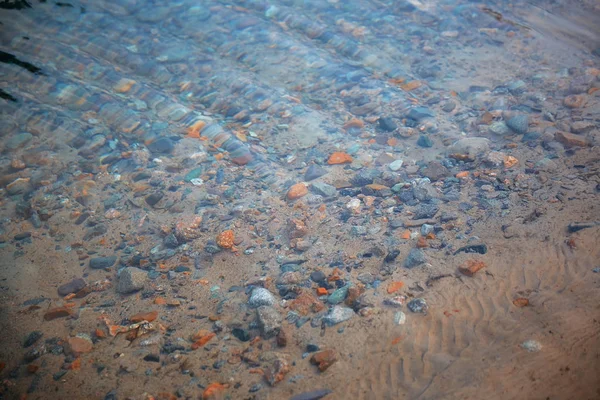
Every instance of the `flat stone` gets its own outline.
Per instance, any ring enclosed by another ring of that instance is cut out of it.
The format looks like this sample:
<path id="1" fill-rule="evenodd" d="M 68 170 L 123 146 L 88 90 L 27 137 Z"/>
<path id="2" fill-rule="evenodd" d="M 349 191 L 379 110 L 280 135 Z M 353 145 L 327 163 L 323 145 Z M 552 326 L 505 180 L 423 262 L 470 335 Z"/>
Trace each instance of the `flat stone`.
<path id="1" fill-rule="evenodd" d="M 428 310 L 428 306 L 425 300 L 421 298 L 415 298 L 410 301 L 407 305 L 408 308 L 411 312 L 416 313 L 421 313 L 426 314 Z"/>
<path id="2" fill-rule="evenodd" d="M 24 146 L 26 144 L 33 138 L 32 134 L 28 132 L 22 132 L 15 135 L 10 136 L 7 140 L 4 141 L 4 146 L 6 150 L 12 151 Z"/>
<path id="3" fill-rule="evenodd" d="M 305 173 L 304 180 L 306 181 L 310 181 L 318 178 L 327 174 L 327 170 L 317 165 L 312 164 L 308 167 Z"/>
<path id="4" fill-rule="evenodd" d="M 337 190 L 334 186 L 321 182 L 317 182 L 310 184 L 309 188 L 310 188 L 311 192 L 316 193 L 314 194 L 320 195 L 326 198 L 333 197 L 337 195 Z"/>
<path id="5" fill-rule="evenodd" d="M 317 365 L 320 372 L 324 372 L 326 370 L 338 360 L 334 351 L 329 349 L 328 350 L 324 350 L 317 353 L 313 354 L 310 360 L 311 364 Z"/>
<path id="6" fill-rule="evenodd" d="M 148 278 L 147 272 L 138 268 L 132 267 L 129 267 L 122 269 L 119 275 L 119 280 L 117 286 L 117 292 L 122 294 L 126 294 L 134 292 L 143 289 L 144 286 Z"/>
<path id="7" fill-rule="evenodd" d="M 154 207 L 163 197 L 164 196 L 162 192 L 156 192 L 151 194 L 145 198 L 146 203 L 152 207 Z"/>
<path id="8" fill-rule="evenodd" d="M 524 114 L 518 114 L 516 115 L 512 115 L 506 118 L 506 125 L 515 132 L 519 134 L 523 134 L 527 133 L 529 124 L 529 117 Z"/>
<path id="9" fill-rule="evenodd" d="M 424 219 L 428 219 L 432 218 L 436 215 L 439 210 L 438 206 L 434 204 L 420 204 L 414 211 L 413 219 L 415 220 Z"/>
<path id="10" fill-rule="evenodd" d="M 83 289 L 83 288 L 87 286 L 87 285 L 86 281 L 82 278 L 76 278 L 71 281 L 65 284 L 61 285 L 58 289 L 58 294 L 61 296 L 65 296 L 72 293 L 76 293 Z"/>
<path id="11" fill-rule="evenodd" d="M 559 131 L 555 133 L 555 139 L 561 143 L 567 146 L 574 147 L 585 147 L 590 146 L 590 142 L 586 138 L 582 136 L 565 132 Z"/>
<path id="12" fill-rule="evenodd" d="M 507 125 L 504 121 L 497 121 L 491 123 L 488 128 L 489 132 L 500 136 L 504 136 L 510 134 L 511 132 L 510 128 Z"/>
<path id="13" fill-rule="evenodd" d="M 403 160 L 401 159 L 391 162 L 388 166 L 388 167 L 390 170 L 395 172 L 401 169 L 403 165 Z"/>
<path id="14" fill-rule="evenodd" d="M 470 159 L 475 159 L 478 154 L 485 153 L 490 150 L 490 143 L 489 139 L 484 138 L 480 137 L 474 137 L 468 138 L 461 139 L 456 142 L 449 147 L 448 152 L 450 154 L 456 154 L 467 155 Z"/>
<path id="15" fill-rule="evenodd" d="M 148 145 L 148 149 L 153 153 L 161 153 L 166 154 L 172 152 L 173 148 L 174 148 L 173 141 L 170 139 L 165 137 L 161 137 Z"/>
<path id="16" fill-rule="evenodd" d="M 431 161 L 428 165 L 422 172 L 423 176 L 428 177 L 432 181 L 436 181 L 442 179 L 446 177 L 450 174 L 449 170 L 439 162 L 435 161 Z"/>
<path id="17" fill-rule="evenodd" d="M 434 114 L 430 109 L 426 107 L 419 106 L 411 109 L 409 111 L 406 116 L 408 118 L 417 121 L 421 121 L 421 120 L 426 118 L 430 118 L 434 116 Z"/>
<path id="18" fill-rule="evenodd" d="M 336 290 L 327 298 L 327 302 L 330 304 L 334 305 L 343 302 L 347 295 L 350 287 L 350 285 L 346 285 Z"/>
<path id="19" fill-rule="evenodd" d="M 328 314 L 323 317 L 323 320 L 326 325 L 333 326 L 340 323 L 348 320 L 355 315 L 354 311 L 350 308 L 344 306 L 336 305 L 328 312 Z"/>
<path id="20" fill-rule="evenodd" d="M 256 313 L 258 325 L 261 335 L 264 339 L 268 339 L 278 335 L 280 331 L 283 319 L 279 312 L 273 307 L 269 306 L 261 306 L 257 308 Z"/>
<path id="21" fill-rule="evenodd" d="M 433 142 L 431 138 L 427 135 L 420 135 L 417 141 L 417 145 L 418 145 L 425 148 L 429 148 L 433 146 Z"/>
<path id="22" fill-rule="evenodd" d="M 89 264 L 90 268 L 95 269 L 104 269 L 112 267 L 115 263 L 117 259 L 117 256 L 110 256 L 108 257 L 99 257 L 91 258 Z"/>
<path id="23" fill-rule="evenodd" d="M 380 128 L 385 131 L 390 132 L 391 132 L 397 129 L 397 126 L 391 118 L 387 117 L 380 117 L 378 121 L 379 125 Z"/>
<path id="24" fill-rule="evenodd" d="M 93 344 L 92 344 L 91 340 L 88 340 L 81 337 L 75 336 L 77 337 L 72 337 L 67 340 L 67 345 L 68 343 L 67 349 L 68 353 L 76 357 L 82 354 L 91 352 L 93 348 Z"/>
<path id="25" fill-rule="evenodd" d="M 262 306 L 272 306 L 276 304 L 276 299 L 272 293 L 268 289 L 258 287 L 253 290 L 250 296 L 248 303 L 249 306 L 255 308 Z"/>
<path id="26" fill-rule="evenodd" d="M 425 263 L 426 262 L 425 255 L 423 251 L 417 248 L 412 248 L 414 249 L 411 249 L 407 257 L 404 262 L 404 267 L 410 269 L 416 267 Z"/>

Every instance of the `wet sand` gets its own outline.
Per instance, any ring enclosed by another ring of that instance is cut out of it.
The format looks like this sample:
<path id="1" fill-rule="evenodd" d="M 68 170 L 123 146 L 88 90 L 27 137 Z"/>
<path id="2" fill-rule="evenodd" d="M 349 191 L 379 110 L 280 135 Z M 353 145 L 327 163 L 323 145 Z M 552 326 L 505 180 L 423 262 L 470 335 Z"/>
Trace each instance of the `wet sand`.
<path id="1" fill-rule="evenodd" d="M 1 65 L 2 113 L 0 283 L 0 398 L 173 399 L 177 398 L 286 399 L 600 399 L 600 151 L 600 41 L 588 19 L 596 11 L 593 3 L 581 3 L 578 9 L 538 2 L 491 5 L 448 2 L 264 3 L 242 0 L 231 3 L 216 1 L 200 5 L 184 1 L 169 6 L 134 2 L 79 2 L 73 7 L 34 3 L 30 9 L 1 11 L 1 50 L 9 55 Z M 317 353 L 331 362 L 321 370 L 310 361 Z M 86 281 L 70 291 L 63 286 L 81 278 Z M 252 300 L 264 288 L 271 293 L 266 299 Z M 462 268 L 475 265 L 485 266 L 471 274 Z M 420 313 L 415 299 L 423 299 L 427 306 Z"/>

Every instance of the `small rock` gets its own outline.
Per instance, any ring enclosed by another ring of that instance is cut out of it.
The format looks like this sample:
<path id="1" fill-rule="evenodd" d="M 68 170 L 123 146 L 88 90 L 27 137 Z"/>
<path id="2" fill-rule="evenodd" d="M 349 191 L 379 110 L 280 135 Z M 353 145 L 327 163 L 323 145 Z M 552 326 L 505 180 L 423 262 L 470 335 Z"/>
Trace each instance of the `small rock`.
<path id="1" fill-rule="evenodd" d="M 276 304 L 276 299 L 272 293 L 268 289 L 258 287 L 253 290 L 249 299 L 248 303 L 250 307 L 257 308 L 261 306 L 272 306 Z"/>
<path id="2" fill-rule="evenodd" d="M 569 133 L 565 132 L 557 131 L 555 134 L 555 139 L 566 146 L 573 147 L 586 147 L 590 145 L 590 142 L 586 138 L 579 135 Z"/>
<path id="3" fill-rule="evenodd" d="M 434 116 L 433 112 L 429 109 L 426 107 L 420 106 L 410 109 L 406 116 L 409 119 L 411 119 L 418 122 L 419 121 L 426 118 L 430 118 Z"/>
<path id="4" fill-rule="evenodd" d="M 4 146 L 6 150 L 13 151 L 23 146 L 29 142 L 33 137 L 32 133 L 26 132 L 22 132 L 15 135 L 11 135 L 7 140 L 4 140 Z"/>
<path id="5" fill-rule="evenodd" d="M 459 271 L 463 274 L 470 277 L 473 277 L 477 272 L 485 267 L 485 263 L 481 261 L 477 260 L 467 260 L 464 264 L 459 267 Z"/>
<path id="6" fill-rule="evenodd" d="M 154 207 L 163 197 L 164 196 L 162 192 L 156 192 L 151 194 L 145 198 L 146 203 L 152 207 Z"/>
<path id="7" fill-rule="evenodd" d="M 522 348 L 530 352 L 537 352 L 541 350 L 542 348 L 542 344 L 535 340 L 527 340 L 520 345 Z"/>
<path id="8" fill-rule="evenodd" d="M 350 287 L 350 285 L 348 284 L 334 291 L 327 299 L 328 303 L 333 305 L 338 304 L 343 302 L 347 295 Z"/>
<path id="9" fill-rule="evenodd" d="M 492 133 L 500 136 L 504 136 L 509 134 L 511 132 L 510 129 L 504 121 L 497 121 L 491 123 L 488 128 L 488 131 Z"/>
<path id="10" fill-rule="evenodd" d="M 91 352 L 93 348 L 93 344 L 92 344 L 91 340 L 86 339 L 78 336 L 74 337 L 70 337 L 67 341 L 68 346 L 66 348 L 67 352 L 76 357 L 82 354 Z"/>
<path id="11" fill-rule="evenodd" d="M 429 148 L 433 146 L 433 142 L 431 138 L 427 135 L 420 135 L 417 141 L 417 145 L 418 145 L 425 148 Z"/>
<path id="12" fill-rule="evenodd" d="M 134 292 L 143 289 L 144 286 L 148 278 L 147 272 L 138 268 L 132 267 L 126 267 L 120 271 L 118 284 L 117 287 L 117 292 L 122 294 L 126 294 Z"/>
<path id="13" fill-rule="evenodd" d="M 404 262 L 404 267 L 410 269 L 425 263 L 426 262 L 425 255 L 423 251 L 417 248 L 412 248 L 414 249 L 411 249 L 407 257 Z"/>
<path id="14" fill-rule="evenodd" d="M 50 309 L 44 314 L 44 320 L 49 321 L 53 320 L 57 318 L 61 318 L 73 315 L 73 311 L 70 309 L 66 307 L 58 307 Z"/>
<path id="15" fill-rule="evenodd" d="M 338 360 L 334 351 L 334 350 L 329 349 L 325 350 L 319 352 L 312 355 L 310 361 L 313 365 L 317 365 L 320 372 L 324 372 L 332 365 Z"/>
<path id="16" fill-rule="evenodd" d="M 406 314 L 401 311 L 399 311 L 395 313 L 394 318 L 394 323 L 397 325 L 402 325 L 406 323 Z"/>
<path id="17" fill-rule="evenodd" d="M 61 285 L 58 289 L 58 294 L 61 296 L 65 296 L 72 293 L 76 293 L 83 289 L 83 288 L 87 286 L 87 285 L 86 281 L 82 278 L 76 278 L 71 281 L 65 284 Z"/>
<path id="18" fill-rule="evenodd" d="M 422 175 L 428 178 L 432 181 L 436 181 L 447 177 L 450 173 L 447 168 L 437 161 L 429 162 L 428 167 L 423 170 Z"/>
<path id="19" fill-rule="evenodd" d="M 280 332 L 281 326 L 283 319 L 278 311 L 274 308 L 270 306 L 261 306 L 257 308 L 256 313 L 259 328 L 261 335 L 264 339 L 268 339 L 275 336 Z"/>
<path id="20" fill-rule="evenodd" d="M 43 333 L 39 331 L 33 331 L 29 333 L 24 341 L 23 346 L 25 348 L 29 347 L 36 343 L 43 335 Z"/>
<path id="21" fill-rule="evenodd" d="M 380 117 L 378 121 L 379 125 L 380 128 L 385 131 L 390 132 L 397 130 L 397 126 L 391 118 L 387 117 Z"/>
<path id="22" fill-rule="evenodd" d="M 586 102 L 586 97 L 583 95 L 571 95 L 564 98 L 563 103 L 566 107 L 571 108 L 579 108 L 583 106 Z"/>
<path id="23" fill-rule="evenodd" d="M 529 124 L 529 119 L 527 115 L 523 114 L 510 115 L 506 120 L 506 125 L 515 132 L 519 134 L 523 134 L 527 133 Z"/>
<path id="24" fill-rule="evenodd" d="M 401 169 L 403 164 L 403 160 L 401 159 L 391 162 L 388 166 L 388 167 L 390 170 L 395 172 Z"/>
<path id="25" fill-rule="evenodd" d="M 287 198 L 290 200 L 295 200 L 300 198 L 308 194 L 308 188 L 306 184 L 301 182 L 302 183 L 298 183 L 291 186 L 287 193 Z"/>
<path id="26" fill-rule="evenodd" d="M 310 276 L 310 277 L 313 282 L 318 283 L 322 282 L 326 279 L 326 275 L 321 271 L 313 271 Z"/>
<path id="27" fill-rule="evenodd" d="M 305 173 L 304 180 L 306 181 L 310 181 L 318 178 L 327 174 L 327 170 L 317 165 L 312 164 L 308 167 Z"/>
<path id="28" fill-rule="evenodd" d="M 424 219 L 428 219 L 432 218 L 436 215 L 439 210 L 439 207 L 433 204 L 423 204 L 421 205 L 415 209 L 413 219 L 415 220 Z"/>
<path id="29" fill-rule="evenodd" d="M 352 226 L 351 229 L 351 234 L 354 236 L 363 236 L 367 234 L 367 228 L 364 226 Z"/>
<path id="30" fill-rule="evenodd" d="M 290 370 L 289 364 L 284 359 L 280 358 L 275 360 L 269 369 L 265 373 L 265 377 L 271 386 L 273 386 L 284 379 L 285 376 Z"/>
<path id="31" fill-rule="evenodd" d="M 159 153 L 166 154 L 172 152 L 173 148 L 174 148 L 173 141 L 170 139 L 165 137 L 161 137 L 154 141 L 148 145 L 148 149 L 153 153 Z"/>
<path id="32" fill-rule="evenodd" d="M 326 198 L 335 197 L 337 193 L 337 189 L 333 186 L 322 182 L 315 182 L 310 185 L 310 190 L 314 193 L 318 195 L 320 195 Z"/>
<path id="33" fill-rule="evenodd" d="M 470 159 L 475 159 L 477 155 L 488 152 L 490 148 L 490 143 L 489 139 L 478 137 L 473 137 L 471 138 L 467 138 L 461 139 L 456 142 L 450 146 L 448 150 L 449 154 L 456 154 L 467 155 Z"/>
<path id="34" fill-rule="evenodd" d="M 414 313 L 421 313 L 426 314 L 428 310 L 428 306 L 425 300 L 421 298 L 415 298 L 408 303 L 407 306 L 410 311 Z"/>
<path id="35" fill-rule="evenodd" d="M 115 263 L 117 259 L 117 256 L 110 256 L 108 257 L 99 257 L 91 258 L 89 264 L 90 268 L 95 269 L 104 269 L 112 267 Z"/>
<path id="36" fill-rule="evenodd" d="M 355 315 L 354 311 L 350 308 L 343 306 L 337 305 L 330 309 L 328 314 L 323 317 L 323 321 L 326 325 L 333 326 L 340 323 L 350 319 Z"/>

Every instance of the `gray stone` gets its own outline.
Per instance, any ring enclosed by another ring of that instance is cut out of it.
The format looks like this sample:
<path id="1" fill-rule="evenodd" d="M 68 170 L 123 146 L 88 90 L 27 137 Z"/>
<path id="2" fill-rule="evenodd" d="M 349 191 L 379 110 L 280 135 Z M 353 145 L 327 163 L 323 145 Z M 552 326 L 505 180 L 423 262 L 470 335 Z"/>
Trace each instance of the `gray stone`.
<path id="1" fill-rule="evenodd" d="M 373 183 L 374 179 L 379 177 L 382 173 L 376 169 L 363 169 L 358 173 L 351 179 L 351 183 L 355 186 L 364 186 Z"/>
<path id="2" fill-rule="evenodd" d="M 108 257 L 97 257 L 90 259 L 89 266 L 93 269 L 103 269 L 112 267 L 115 263 L 117 259 L 117 256 L 112 256 Z"/>
<path id="3" fill-rule="evenodd" d="M 541 343 L 535 340 L 527 340 L 521 344 L 521 347 L 526 350 L 530 352 L 536 352 L 541 351 L 542 347 Z"/>
<path id="4" fill-rule="evenodd" d="M 394 172 L 400 170 L 403 164 L 403 160 L 401 159 L 400 159 L 392 162 L 388 165 L 389 169 Z"/>
<path id="5" fill-rule="evenodd" d="M 338 304 L 344 301 L 348 293 L 348 291 L 350 287 L 350 285 L 346 285 L 334 291 L 327 299 L 328 303 L 333 305 Z"/>
<path id="6" fill-rule="evenodd" d="M 33 138 L 32 134 L 28 132 L 22 132 L 12 136 L 4 142 L 5 149 L 10 150 L 15 150 L 23 146 Z"/>
<path id="7" fill-rule="evenodd" d="M 425 263 L 426 261 L 424 252 L 422 250 L 417 248 L 412 248 L 414 249 L 411 249 L 407 257 L 404 262 L 404 267 L 410 269 L 416 267 Z"/>
<path id="8" fill-rule="evenodd" d="M 327 170 L 317 165 L 312 164 L 308 167 L 305 173 L 305 178 L 304 176 L 305 181 L 310 181 L 318 178 L 326 174 L 327 174 Z"/>
<path id="9" fill-rule="evenodd" d="M 406 116 L 408 118 L 417 121 L 421 121 L 422 119 L 429 118 L 433 117 L 434 115 L 432 111 L 426 107 L 420 106 L 410 109 Z"/>
<path id="10" fill-rule="evenodd" d="M 429 178 L 432 181 L 436 181 L 442 179 L 446 177 L 450 174 L 449 170 L 439 162 L 433 161 L 428 164 L 428 166 L 422 171 L 422 175 Z"/>
<path id="11" fill-rule="evenodd" d="M 82 278 L 76 278 L 71 281 L 65 284 L 61 285 L 58 289 L 58 294 L 61 296 L 65 296 L 72 293 L 77 293 L 87 285 L 86 281 Z"/>
<path id="12" fill-rule="evenodd" d="M 355 315 L 354 311 L 350 308 L 344 306 L 336 305 L 328 312 L 328 314 L 323 317 L 323 320 L 326 325 L 332 326 L 348 320 Z"/>
<path id="13" fill-rule="evenodd" d="M 461 139 L 456 142 L 450 146 L 448 150 L 449 154 L 460 154 L 467 155 L 473 159 L 479 154 L 489 151 L 490 147 L 490 143 L 489 139 L 484 138 L 480 137 L 473 137 L 471 138 L 467 138 Z"/>
<path id="14" fill-rule="evenodd" d="M 147 272 L 138 268 L 132 267 L 128 267 L 121 270 L 119 275 L 119 279 L 117 287 L 117 292 L 123 294 L 131 293 L 139 290 L 143 289 L 144 286 L 148 278 Z"/>
<path id="15" fill-rule="evenodd" d="M 407 305 L 408 308 L 411 312 L 416 313 L 421 313 L 426 314 L 428 310 L 428 306 L 425 300 L 421 298 L 415 298 L 410 301 Z"/>
<path id="16" fill-rule="evenodd" d="M 439 207 L 434 204 L 422 204 L 415 209 L 413 219 L 417 220 L 418 219 L 426 219 L 433 218 L 437 213 L 439 209 Z"/>
<path id="17" fill-rule="evenodd" d="M 429 224 L 423 224 L 421 227 L 421 235 L 424 236 L 425 236 L 434 231 L 434 226 Z"/>
<path id="18" fill-rule="evenodd" d="M 417 141 L 417 145 L 418 145 L 425 148 L 429 148 L 433 146 L 433 142 L 431 138 L 427 135 L 420 135 Z"/>
<path id="19" fill-rule="evenodd" d="M 519 95 L 525 92 L 527 88 L 525 82 L 521 81 L 523 80 L 517 80 L 519 81 L 512 82 L 508 85 L 508 89 L 512 95 Z"/>
<path id="20" fill-rule="evenodd" d="M 314 193 L 318 195 L 320 195 L 326 198 L 336 196 L 337 192 L 337 190 L 334 186 L 321 182 L 317 182 L 310 184 L 309 189 Z"/>
<path id="21" fill-rule="evenodd" d="M 161 137 L 150 144 L 148 145 L 148 149 L 153 153 L 164 153 L 162 154 L 170 153 L 173 149 L 174 148 L 173 141 L 170 139 L 165 137 Z"/>
<path id="22" fill-rule="evenodd" d="M 256 313 L 258 326 L 262 337 L 265 339 L 271 338 L 277 335 L 280 331 L 283 319 L 279 312 L 274 308 L 270 306 L 263 305 L 257 308 Z"/>
<path id="23" fill-rule="evenodd" d="M 489 132 L 490 132 L 497 135 L 502 136 L 510 134 L 510 130 L 506 123 L 503 121 L 497 121 L 492 123 L 491 123 L 488 128 Z"/>
<path id="24" fill-rule="evenodd" d="M 357 279 L 362 283 L 366 285 L 368 284 L 372 284 L 375 280 L 375 278 L 371 273 L 365 272 L 367 273 L 362 273 L 358 275 Z"/>
<path id="25" fill-rule="evenodd" d="M 367 228 L 364 226 L 352 226 L 351 230 L 351 234 L 354 236 L 362 236 L 367 234 Z"/>
<path id="26" fill-rule="evenodd" d="M 250 296 L 248 303 L 250 307 L 256 308 L 262 306 L 272 306 L 276 304 L 276 299 L 274 295 L 268 290 L 264 288 L 258 287 L 253 290 Z"/>
<path id="27" fill-rule="evenodd" d="M 519 134 L 523 134 L 527 133 L 529 124 L 529 119 L 527 115 L 523 114 L 518 114 L 510 116 L 506 120 L 506 125 L 515 132 Z"/>

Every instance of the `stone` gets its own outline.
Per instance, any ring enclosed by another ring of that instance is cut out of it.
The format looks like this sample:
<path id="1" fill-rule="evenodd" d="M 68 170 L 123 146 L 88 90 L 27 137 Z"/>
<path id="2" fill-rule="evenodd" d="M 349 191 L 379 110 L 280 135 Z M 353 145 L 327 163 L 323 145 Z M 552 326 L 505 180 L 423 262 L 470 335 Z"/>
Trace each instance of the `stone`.
<path id="1" fill-rule="evenodd" d="M 394 323 L 397 325 L 402 325 L 406 323 L 406 314 L 401 311 L 399 311 L 395 313 L 394 318 Z"/>
<path id="2" fill-rule="evenodd" d="M 363 236 L 367 234 L 367 228 L 364 226 L 352 226 L 351 229 L 351 234 L 354 236 Z"/>
<path id="3" fill-rule="evenodd" d="M 433 161 L 428 164 L 428 166 L 422 171 L 422 175 L 428 178 L 432 181 L 436 181 L 442 179 L 446 177 L 450 174 L 449 170 L 439 162 Z"/>
<path id="4" fill-rule="evenodd" d="M 300 198 L 308 194 L 308 188 L 306 184 L 302 182 L 301 182 L 291 186 L 287 193 L 287 198 L 290 200 L 295 200 Z"/>
<path id="5" fill-rule="evenodd" d="M 461 273 L 472 278 L 477 272 L 485 267 L 485 263 L 481 261 L 477 260 L 467 260 L 465 263 L 458 268 Z"/>
<path id="6" fill-rule="evenodd" d="M 596 128 L 596 126 L 593 121 L 577 121 L 571 124 L 571 131 L 576 134 L 585 134 L 590 132 Z"/>
<path id="7" fill-rule="evenodd" d="M 146 203 L 150 206 L 153 207 L 164 197 L 164 194 L 163 193 L 159 191 L 160 192 L 156 192 L 149 195 L 145 198 Z"/>
<path id="8" fill-rule="evenodd" d="M 327 174 L 327 170 L 317 165 L 312 164 L 308 167 L 305 173 L 304 180 L 306 181 L 310 181 L 318 178 Z"/>
<path id="9" fill-rule="evenodd" d="M 457 106 L 455 102 L 450 100 L 446 102 L 445 102 L 442 108 L 443 111 L 449 113 L 453 111 L 456 107 Z"/>
<path id="10" fill-rule="evenodd" d="M 501 152 L 495 151 L 491 151 L 485 156 L 484 161 L 485 162 L 490 165 L 494 167 L 501 167 L 504 163 L 504 159 L 505 161 L 506 154 Z"/>
<path id="11" fill-rule="evenodd" d="M 522 348 L 530 352 L 536 352 L 541 351 L 542 347 L 541 343 L 535 340 L 527 340 L 520 345 Z"/>
<path id="12" fill-rule="evenodd" d="M 33 137 L 32 133 L 26 132 L 22 132 L 15 135 L 11 135 L 8 139 L 4 141 L 4 146 L 6 150 L 13 151 L 23 146 L 29 142 Z"/>
<path id="13" fill-rule="evenodd" d="M 67 348 L 68 352 L 75 357 L 77 357 L 82 354 L 88 353 L 92 351 L 93 347 L 92 341 L 78 336 L 72 337 L 67 340 L 67 344 L 68 344 Z"/>
<path id="14" fill-rule="evenodd" d="M 429 148 L 433 146 L 433 142 L 431 138 L 427 135 L 420 135 L 417 141 L 417 145 L 418 145 L 425 148 Z"/>
<path id="15" fill-rule="evenodd" d="M 87 286 L 87 285 L 86 281 L 82 278 L 75 278 L 69 282 L 60 286 L 58 289 L 58 294 L 61 296 L 65 296 L 72 293 L 76 293 L 83 289 L 83 288 Z"/>
<path id="16" fill-rule="evenodd" d="M 425 255 L 423 251 L 417 248 L 412 248 L 414 249 L 411 249 L 408 255 L 403 264 L 405 268 L 411 269 L 418 266 L 423 264 L 426 262 Z"/>
<path id="17" fill-rule="evenodd" d="M 184 219 L 177 222 L 175 226 L 175 230 L 174 234 L 179 242 L 183 242 L 183 243 L 199 238 L 201 234 L 200 227 L 202 220 L 202 216 L 192 216 L 194 217 Z"/>
<path id="18" fill-rule="evenodd" d="M 323 316 L 323 321 L 326 325 L 333 326 L 345 321 L 349 320 L 351 318 L 355 315 L 354 311 L 350 308 L 343 306 L 337 305 L 331 308 L 327 315 Z"/>
<path id="19" fill-rule="evenodd" d="M 419 121 L 426 118 L 430 118 L 434 116 L 433 112 L 428 108 L 423 106 L 419 106 L 410 109 L 406 116 L 409 119 L 411 119 L 418 122 Z"/>
<path id="20" fill-rule="evenodd" d="M 288 271 L 281 274 L 281 275 L 277 280 L 277 284 L 280 285 L 289 285 L 298 284 L 302 282 L 304 280 L 301 273 L 293 271 Z"/>
<path id="21" fill-rule="evenodd" d="M 570 147 L 585 147 L 590 146 L 590 142 L 586 138 L 579 135 L 569 133 L 560 131 L 555 132 L 555 139 L 564 145 Z"/>
<path id="22" fill-rule="evenodd" d="M 318 271 L 313 271 L 310 276 L 311 280 L 316 283 L 319 283 L 325 281 L 326 277 L 326 276 L 322 271 L 316 270 Z"/>
<path id="23" fill-rule="evenodd" d="M 117 287 L 117 292 L 123 294 L 127 294 L 143 289 L 144 286 L 148 278 L 147 272 L 141 269 L 133 267 L 126 267 L 120 271 L 119 276 Z"/>
<path id="24" fill-rule="evenodd" d="M 480 137 L 473 137 L 471 138 L 467 138 L 461 139 L 451 145 L 448 150 L 448 154 L 456 154 L 465 155 L 472 159 L 475 159 L 477 155 L 488 152 L 490 148 L 490 143 L 489 139 L 484 138 Z"/>
<path id="25" fill-rule="evenodd" d="M 337 361 L 337 358 L 334 350 L 328 349 L 329 350 L 324 350 L 316 353 L 312 355 L 310 361 L 313 365 L 317 365 L 320 372 L 324 372 L 332 365 Z"/>
<path id="26" fill-rule="evenodd" d="M 259 306 L 256 311 L 257 322 L 261 335 L 264 339 L 268 339 L 278 335 L 280 330 L 283 319 L 279 312 L 273 307 L 269 306 Z"/>
<path id="27" fill-rule="evenodd" d="M 432 218 L 436 215 L 439 210 L 438 206 L 434 204 L 420 204 L 414 211 L 413 219 L 415 220 L 424 219 L 428 219 Z"/>
<path id="28" fill-rule="evenodd" d="M 511 115 L 506 118 L 506 125 L 515 132 L 519 134 L 523 134 L 527 133 L 529 124 L 529 117 L 524 114 L 517 114 L 515 115 Z"/>
<path id="29" fill-rule="evenodd" d="M 153 153 L 157 153 L 166 154 L 171 153 L 174 147 L 172 140 L 166 137 L 161 137 L 154 141 L 148 145 L 148 149 Z"/>
<path id="30" fill-rule="evenodd" d="M 66 307 L 57 307 L 55 308 L 49 309 L 44 315 L 44 320 L 49 321 L 59 318 L 61 318 L 73 315 L 73 311 L 70 309 Z"/>
<path id="31" fill-rule="evenodd" d="M 337 190 L 334 186 L 321 182 L 315 182 L 310 185 L 310 188 L 311 192 L 316 193 L 314 194 L 320 195 L 326 198 L 335 197 L 337 194 Z"/>
<path id="32" fill-rule="evenodd" d="M 275 305 L 276 299 L 274 295 L 268 290 L 264 288 L 258 287 L 253 290 L 250 296 L 248 303 L 250 307 L 257 308 L 261 306 L 271 306 Z"/>
<path id="33" fill-rule="evenodd" d="M 387 117 L 380 117 L 378 121 L 380 129 L 384 131 L 391 132 L 396 130 L 397 126 L 391 118 Z"/>
<path id="34" fill-rule="evenodd" d="M 407 305 L 408 308 L 411 312 L 416 313 L 421 313 L 426 314 L 428 310 L 428 306 L 425 300 L 421 298 L 415 298 L 410 301 Z"/>
<path id="35" fill-rule="evenodd" d="M 488 128 L 489 132 L 496 135 L 503 136 L 510 134 L 511 132 L 510 128 L 507 126 L 506 122 L 502 121 L 495 121 L 490 124 Z"/>
<path id="36" fill-rule="evenodd" d="M 327 303 L 334 305 L 337 304 L 342 303 L 345 299 L 348 293 L 348 291 L 350 287 L 350 285 L 348 284 L 334 291 L 327 299 Z"/>
<path id="37" fill-rule="evenodd" d="M 579 108 L 583 106 L 586 102 L 587 101 L 586 96 L 582 95 L 571 95 L 564 98 L 563 103 L 566 107 L 571 108 Z"/>
<path id="38" fill-rule="evenodd" d="M 25 348 L 29 347 L 36 343 L 43 335 L 43 333 L 39 331 L 31 331 L 27 336 L 24 341 L 23 346 Z"/>
<path id="39" fill-rule="evenodd" d="M 373 183 L 374 179 L 379 177 L 382 173 L 376 169 L 361 169 L 351 180 L 351 182 L 354 186 L 359 187 L 365 186 Z"/>
<path id="40" fill-rule="evenodd" d="M 362 283 L 366 285 L 371 284 L 375 281 L 375 277 L 370 273 L 366 272 L 358 275 L 357 279 Z"/>
<path id="41" fill-rule="evenodd" d="M 521 81 L 523 80 L 517 80 L 519 81 L 512 82 L 508 84 L 508 89 L 510 93 L 516 96 L 521 94 L 525 92 L 527 88 L 525 82 Z"/>
<path id="42" fill-rule="evenodd" d="M 275 385 L 283 380 L 285 376 L 290 370 L 289 364 L 282 358 L 277 358 L 273 363 L 265 372 L 265 377 L 271 386 Z"/>
<path id="43" fill-rule="evenodd" d="M 89 264 L 90 268 L 95 269 L 104 269 L 112 267 L 115 263 L 117 259 L 117 256 L 110 256 L 108 257 L 99 257 L 91 258 Z"/>
<path id="44" fill-rule="evenodd" d="M 401 169 L 403 164 L 403 160 L 401 159 L 391 162 L 388 166 L 388 167 L 390 170 L 395 172 Z"/>

